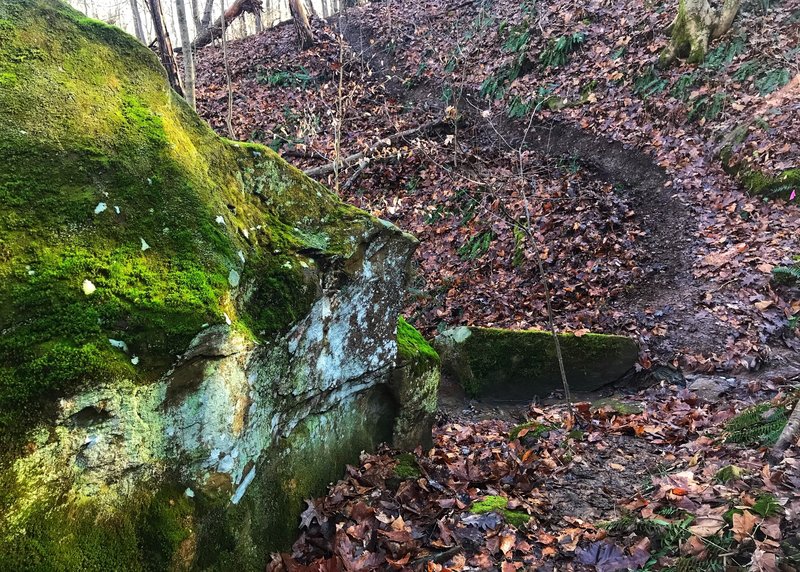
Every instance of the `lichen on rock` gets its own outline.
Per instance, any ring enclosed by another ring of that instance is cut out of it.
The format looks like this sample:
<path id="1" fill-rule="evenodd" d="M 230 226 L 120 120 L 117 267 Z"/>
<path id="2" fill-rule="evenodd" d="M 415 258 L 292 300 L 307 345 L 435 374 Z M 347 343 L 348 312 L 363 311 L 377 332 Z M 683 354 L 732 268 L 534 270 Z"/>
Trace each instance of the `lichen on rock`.
<path id="1" fill-rule="evenodd" d="M 0 2 L 0 331 L 0 554 L 14 554 L 14 569 L 252 569 L 263 567 L 268 552 L 289 545 L 304 498 L 316 494 L 362 452 L 407 430 L 395 418 L 414 419 L 430 415 L 430 398 L 399 404 L 389 385 L 398 347 L 396 320 L 415 239 L 340 200 L 264 147 L 220 139 L 168 86 L 154 54 L 118 29 L 87 18 L 55 0 Z"/>

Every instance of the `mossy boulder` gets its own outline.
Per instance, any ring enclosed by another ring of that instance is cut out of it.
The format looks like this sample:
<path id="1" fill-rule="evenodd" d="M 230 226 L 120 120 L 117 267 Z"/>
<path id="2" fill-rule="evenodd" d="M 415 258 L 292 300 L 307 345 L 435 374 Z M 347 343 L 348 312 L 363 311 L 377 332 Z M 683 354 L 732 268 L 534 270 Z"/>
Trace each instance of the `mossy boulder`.
<path id="1" fill-rule="evenodd" d="M 397 328 L 397 342 L 398 346 L 397 361 L 392 378 L 391 386 L 399 403 L 404 406 L 396 421 L 394 446 L 401 449 L 413 449 L 418 446 L 428 449 L 432 444 L 431 432 L 435 417 L 441 371 L 440 359 L 437 353 L 418 331 L 403 318 L 399 316 Z"/>
<path id="2" fill-rule="evenodd" d="M 399 438 L 396 420 L 428 415 L 428 401 L 398 400 L 390 376 L 397 357 L 397 317 L 415 240 L 392 225 L 349 206 L 264 147 L 222 140 L 169 88 L 155 54 L 118 29 L 90 19 L 55 0 L 0 2 L 0 468 L 0 562 L 13 570 L 70 570 L 263 569 L 269 552 L 290 546 L 304 499 L 318 494 L 364 451 Z"/>
<path id="3" fill-rule="evenodd" d="M 498 399 L 527 400 L 537 396 L 543 397 L 563 387 L 556 357 L 555 343 L 550 332 L 531 330 L 512 330 L 471 327 L 459 327 L 440 334 L 434 343 L 442 359 L 443 371 L 451 375 L 462 385 L 469 396 Z M 634 367 L 638 359 L 638 346 L 632 339 L 622 336 L 595 334 L 576 335 L 560 333 L 559 338 L 568 382 L 572 391 L 592 391 L 617 380 Z"/>

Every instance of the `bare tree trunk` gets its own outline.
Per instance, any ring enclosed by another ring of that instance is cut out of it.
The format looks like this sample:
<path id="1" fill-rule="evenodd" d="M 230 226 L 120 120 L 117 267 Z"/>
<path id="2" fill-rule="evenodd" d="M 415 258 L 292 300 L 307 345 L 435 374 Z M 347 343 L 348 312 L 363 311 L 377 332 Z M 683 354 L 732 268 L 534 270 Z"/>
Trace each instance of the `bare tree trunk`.
<path id="1" fill-rule="evenodd" d="M 160 60 L 165 69 L 170 84 L 178 94 L 183 95 L 182 89 L 172 46 L 164 20 L 163 13 L 160 0 L 148 0 L 148 2 L 154 25 L 158 47 Z"/>
<path id="2" fill-rule="evenodd" d="M 191 47 L 191 42 L 185 8 L 184 0 L 175 0 L 178 22 L 183 50 L 182 49 L 184 74 L 183 73 L 185 98 L 192 109 L 196 109 L 195 96 L 195 69 L 193 51 Z"/>
<path id="3" fill-rule="evenodd" d="M 191 11 L 192 21 L 195 28 L 195 34 L 199 33 L 200 16 L 198 2 L 198 0 L 191 0 Z"/>
<path id="4" fill-rule="evenodd" d="M 223 30 L 229 26 L 235 19 L 244 13 L 248 12 L 253 13 L 260 13 L 262 8 L 261 4 L 261 0 L 236 0 L 212 25 L 207 27 L 198 33 L 194 41 L 191 45 L 194 50 L 210 43 L 216 37 L 221 37 Z"/>
<path id="5" fill-rule="evenodd" d="M 314 41 L 313 32 L 311 28 L 303 0 L 289 0 L 289 4 L 290 12 L 296 28 L 302 49 L 307 49 L 314 45 Z"/>
<path id="6" fill-rule="evenodd" d="M 708 0 L 679 0 L 678 14 L 670 26 L 671 40 L 660 56 L 660 65 L 665 66 L 670 64 L 677 59 L 685 58 L 691 63 L 701 63 L 705 57 L 710 40 L 720 37 L 730 29 L 740 7 L 741 0 L 725 0 L 719 12 L 712 8 Z"/>
<path id="7" fill-rule="evenodd" d="M 262 13 L 263 12 L 259 11 L 254 14 L 255 22 L 255 27 L 256 33 L 259 33 L 263 31 Z"/>
<path id="8" fill-rule="evenodd" d="M 211 20 L 213 10 L 214 0 L 206 0 L 206 4 L 203 11 L 202 17 L 198 23 L 198 27 L 196 33 L 198 35 L 209 27 Z"/>
<path id="9" fill-rule="evenodd" d="M 140 42 L 144 44 L 146 43 L 146 39 L 143 28 L 137 0 L 130 0 L 130 2 L 133 18 L 135 33 L 137 38 Z"/>

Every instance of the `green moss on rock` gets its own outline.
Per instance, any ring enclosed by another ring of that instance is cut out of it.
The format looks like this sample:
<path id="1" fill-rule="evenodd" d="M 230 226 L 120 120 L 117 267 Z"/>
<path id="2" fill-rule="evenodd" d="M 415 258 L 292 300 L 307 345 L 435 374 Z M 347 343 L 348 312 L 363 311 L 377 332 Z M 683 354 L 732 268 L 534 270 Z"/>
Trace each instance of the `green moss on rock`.
<path id="1" fill-rule="evenodd" d="M 126 378 L 146 383 L 162 375 L 202 326 L 231 320 L 260 338 L 279 334 L 307 313 L 316 293 L 315 258 L 347 257 L 357 249 L 359 231 L 378 224 L 364 213 L 346 205 L 264 147 L 221 140 L 167 85 L 155 54 L 118 29 L 87 18 L 56 0 L 22 0 L 0 4 L 0 201 L 0 427 L 5 450 L 47 412 L 54 399 L 98 382 Z M 88 296 L 81 287 L 86 279 L 97 289 Z M 109 339 L 124 341 L 127 353 L 109 344 Z M 228 282 L 233 270 L 242 280 L 235 288 Z"/>
<path id="2" fill-rule="evenodd" d="M 444 369 L 456 377 L 470 396 L 506 399 L 529 399 L 534 396 L 543 396 L 562 388 L 554 341 L 550 332 L 531 330 L 511 330 L 488 328 L 469 328 L 463 327 L 443 333 L 434 341 L 442 357 Z M 558 334 L 569 384 L 573 391 L 591 391 L 617 380 L 634 366 L 638 358 L 638 346 L 629 337 L 588 333 L 580 337 L 572 334 Z"/>
<path id="3" fill-rule="evenodd" d="M 525 526 L 531 518 L 530 515 L 520 511 L 507 509 L 508 499 L 504 497 L 495 495 L 490 495 L 479 501 L 474 502 L 470 508 L 470 512 L 477 514 L 483 514 L 493 512 L 501 515 L 508 523 L 517 528 L 521 528 Z"/>
<path id="4" fill-rule="evenodd" d="M 419 445 L 428 448 L 432 443 L 431 432 L 438 401 L 438 391 L 441 374 L 440 358 L 436 352 L 415 328 L 409 324 L 400 316 L 397 323 L 397 362 L 390 386 L 400 406 L 400 412 L 395 427 L 393 444 L 399 449 L 413 449 Z"/>
<path id="5" fill-rule="evenodd" d="M 194 503 L 179 487 L 164 485 L 152 492 L 144 486 L 130 494 L 125 503 L 113 512 L 91 500 L 85 500 L 68 508 L 64 505 L 55 507 L 44 503 L 34 508 L 25 523 L 24 531 L 9 531 L 0 529 L 0 552 L 3 556 L 2 569 L 15 571 L 68 570 L 101 571 L 105 570 L 140 571 L 175 569 L 183 569 L 181 546 L 194 537 Z"/>

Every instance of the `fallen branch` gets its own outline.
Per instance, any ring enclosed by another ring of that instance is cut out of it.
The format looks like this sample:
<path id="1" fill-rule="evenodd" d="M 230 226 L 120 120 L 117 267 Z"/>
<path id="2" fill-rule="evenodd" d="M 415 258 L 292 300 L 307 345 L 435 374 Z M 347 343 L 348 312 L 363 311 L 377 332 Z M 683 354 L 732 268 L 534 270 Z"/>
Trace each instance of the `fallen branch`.
<path id="1" fill-rule="evenodd" d="M 800 401 L 798 401 L 784 428 L 772 449 L 769 456 L 772 463 L 777 465 L 783 458 L 783 454 L 792 444 L 796 442 L 800 433 Z"/>
<path id="2" fill-rule="evenodd" d="M 260 13 L 262 9 L 261 0 L 236 0 L 213 24 L 200 32 L 192 43 L 192 50 L 210 44 L 214 37 L 221 38 L 223 29 L 231 25 L 232 22 L 241 15 L 247 12 L 255 14 Z"/>
<path id="3" fill-rule="evenodd" d="M 370 147 L 365 151 L 350 155 L 338 161 L 321 166 L 305 170 L 305 174 L 309 176 L 317 176 L 326 175 L 333 172 L 337 169 L 346 168 L 363 160 L 382 148 L 391 145 L 395 141 L 438 126 L 445 123 L 440 120 L 436 120 L 422 125 L 415 128 L 399 132 L 386 138 L 381 139 L 378 143 Z"/>

